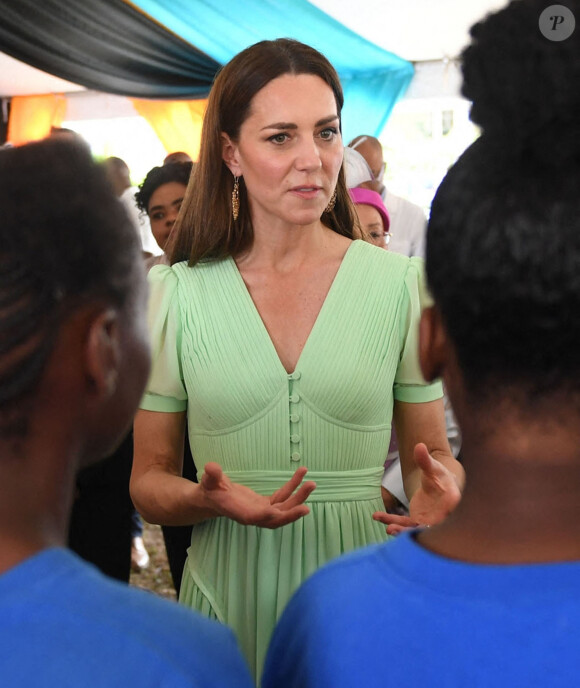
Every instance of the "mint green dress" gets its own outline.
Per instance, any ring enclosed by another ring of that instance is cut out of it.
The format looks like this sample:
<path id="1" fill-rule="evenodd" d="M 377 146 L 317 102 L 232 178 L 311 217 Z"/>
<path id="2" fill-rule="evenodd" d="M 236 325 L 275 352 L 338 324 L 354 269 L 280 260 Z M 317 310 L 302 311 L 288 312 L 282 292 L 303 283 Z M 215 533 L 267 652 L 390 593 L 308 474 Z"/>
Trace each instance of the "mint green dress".
<path id="1" fill-rule="evenodd" d="M 422 260 L 388 252 L 356 240 L 349 247 L 293 373 L 286 372 L 233 259 L 208 262 L 189 268 L 186 263 L 154 267 L 150 272 L 150 322 L 154 365 L 142 408 L 162 412 L 187 411 L 189 437 L 199 476 L 207 461 L 219 461 L 229 478 L 269 495 L 289 479 L 297 467 L 306 466 L 318 486 L 309 499 L 310 515 L 276 530 L 241 525 L 221 516 L 194 526 L 179 601 L 233 627 L 255 677 L 259 678 L 271 631 L 290 596 L 308 575 L 341 553 L 386 539 L 385 527 L 372 520 L 372 513 L 383 508 L 380 487 L 390 438 L 393 398 L 406 402 L 427 402 L 442 397 L 441 384 L 426 385 L 419 370 L 417 354 L 418 320 L 428 297 L 422 285 Z"/>

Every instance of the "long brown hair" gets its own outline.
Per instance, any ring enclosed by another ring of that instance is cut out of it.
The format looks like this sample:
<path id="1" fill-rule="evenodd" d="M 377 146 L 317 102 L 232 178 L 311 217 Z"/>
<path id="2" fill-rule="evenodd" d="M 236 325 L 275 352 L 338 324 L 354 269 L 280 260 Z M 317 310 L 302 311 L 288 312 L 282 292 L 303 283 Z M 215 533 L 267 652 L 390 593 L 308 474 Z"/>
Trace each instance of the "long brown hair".
<path id="1" fill-rule="evenodd" d="M 262 41 L 242 51 L 220 70 L 212 87 L 204 120 L 199 160 L 189 182 L 180 215 L 172 232 L 168 249 L 171 264 L 188 259 L 191 266 L 202 260 L 238 255 L 252 244 L 254 235 L 243 178 L 240 178 L 240 206 L 237 221 L 233 221 L 231 206 L 233 175 L 222 160 L 222 132 L 226 132 L 232 141 L 237 142 L 241 126 L 248 116 L 252 98 L 272 80 L 286 74 L 311 74 L 320 77 L 333 90 L 339 119 L 344 99 L 338 75 L 327 59 L 312 47 L 291 39 L 278 39 L 271 41 Z M 335 232 L 351 237 L 356 215 L 347 190 L 344 172 L 341 167 L 336 188 L 336 202 L 333 210 L 322 214 L 322 221 Z"/>

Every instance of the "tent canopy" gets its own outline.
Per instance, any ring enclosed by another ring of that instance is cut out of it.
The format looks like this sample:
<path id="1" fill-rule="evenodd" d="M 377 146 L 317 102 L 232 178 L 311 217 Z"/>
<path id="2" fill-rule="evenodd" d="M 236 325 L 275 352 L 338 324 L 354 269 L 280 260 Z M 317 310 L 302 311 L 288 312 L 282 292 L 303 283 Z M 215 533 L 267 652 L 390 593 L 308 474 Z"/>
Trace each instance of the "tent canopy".
<path id="1" fill-rule="evenodd" d="M 371 43 L 332 18 L 306 0 L 282 0 L 231 2 L 225 8 L 222 0 L 172 0 L 142 0 L 130 3 L 123 0 L 94 0 L 89 4 L 66 0 L 44 0 L 41 9 L 34 0 L 0 0 L 3 21 L 0 25 L 0 49 L 11 56 L 54 75 L 99 91 L 144 98 L 203 98 L 208 92 L 217 69 L 242 49 L 258 40 L 287 36 L 309 43 L 325 54 L 336 67 L 343 85 L 346 104 L 343 119 L 359 129 L 376 132 L 382 128 L 394 104 L 406 89 L 413 75 L 411 63 Z"/>
<path id="2" fill-rule="evenodd" d="M 414 63 L 421 62 L 436 62 L 456 58 L 468 40 L 469 27 L 488 12 L 504 6 L 508 0 L 439 0 L 435 3 L 429 0 L 330 0 L 311 0 L 311 3 L 355 33 L 381 48 Z M 84 89 L 80 85 L 58 78 L 10 58 L 6 53 L 0 53 L 0 96 L 27 95 L 54 92 L 67 92 Z M 223 13 L 227 13 L 229 3 L 224 1 L 222 5 Z M 234 4 L 244 5 L 244 0 L 239 0 Z M 192 14 L 195 10 L 189 9 L 187 14 Z M 2 10 L 6 2 L 0 2 Z M 188 3 L 188 8 L 192 7 L 194 3 Z M 4 49 L 0 39 L 0 50 Z"/>
<path id="3" fill-rule="evenodd" d="M 337 68 L 345 91 L 346 103 L 343 113 L 343 132 L 346 140 L 361 131 L 378 134 L 384 125 L 396 100 L 404 93 L 413 76 L 413 62 L 417 61 L 411 93 L 428 91 L 430 95 L 458 90 L 459 74 L 453 61 L 468 40 L 468 27 L 487 12 L 504 5 L 508 0 L 441 0 L 437 3 L 419 0 L 307 0 L 203 0 L 94 0 L 90 3 L 78 3 L 74 0 L 44 0 L 40 9 L 36 0 L 0 0 L 3 19 L 0 29 L 0 96 L 69 92 L 85 88 L 146 98 L 202 98 L 207 93 L 217 68 L 244 47 L 262 39 L 289 36 L 311 44 L 323 52 Z"/>

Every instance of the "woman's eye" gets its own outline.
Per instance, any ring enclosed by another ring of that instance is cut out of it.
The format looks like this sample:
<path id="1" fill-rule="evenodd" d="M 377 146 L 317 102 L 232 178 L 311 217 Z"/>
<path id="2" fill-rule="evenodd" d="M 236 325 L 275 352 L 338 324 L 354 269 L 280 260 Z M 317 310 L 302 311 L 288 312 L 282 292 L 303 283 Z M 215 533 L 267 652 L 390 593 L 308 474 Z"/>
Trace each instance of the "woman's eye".
<path id="1" fill-rule="evenodd" d="M 161 212 L 156 212 L 151 215 L 151 219 L 156 220 L 161 220 L 164 218 L 164 214 Z"/>
<path id="2" fill-rule="evenodd" d="M 325 140 L 332 140 L 337 133 L 337 129 L 332 127 L 324 129 L 320 132 L 320 137 Z"/>
<path id="3" fill-rule="evenodd" d="M 288 134 L 284 133 L 279 133 L 270 137 L 269 140 L 273 142 L 273 143 L 280 144 L 284 143 L 288 138 Z"/>
<path id="4" fill-rule="evenodd" d="M 376 231 L 372 231 L 371 230 L 370 235 L 373 239 L 377 239 L 383 236 L 382 233 L 374 232 Z"/>

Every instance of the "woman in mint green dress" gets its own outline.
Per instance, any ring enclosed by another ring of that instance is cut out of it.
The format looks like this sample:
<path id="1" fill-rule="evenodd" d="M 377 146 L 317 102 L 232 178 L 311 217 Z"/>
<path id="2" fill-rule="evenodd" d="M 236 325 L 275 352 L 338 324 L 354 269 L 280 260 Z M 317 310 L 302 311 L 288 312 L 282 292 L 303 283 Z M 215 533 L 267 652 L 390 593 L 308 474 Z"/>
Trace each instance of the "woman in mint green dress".
<path id="1" fill-rule="evenodd" d="M 203 131 L 200 157 L 171 240 L 171 265 L 151 269 L 150 322 L 154 364 L 148 388 L 135 422 L 135 456 L 131 496 L 147 521 L 172 525 L 195 523 L 179 601 L 232 626 L 257 680 L 273 626 L 293 591 L 311 573 L 334 556 L 388 537 L 380 520 L 382 475 L 393 419 L 397 429 L 405 483 L 415 521 L 428 524 L 441 520 L 458 502 L 463 473 L 447 446 L 440 384 L 427 385 L 421 375 L 417 357 L 419 316 L 426 300 L 420 260 L 392 254 L 352 238 L 355 216 L 342 171 L 343 145 L 340 130 L 342 92 L 335 70 L 316 50 L 295 41 L 281 39 L 258 43 L 236 56 L 219 74 L 210 95 Z M 186 423 L 201 484 L 181 479 L 183 435 Z"/>

